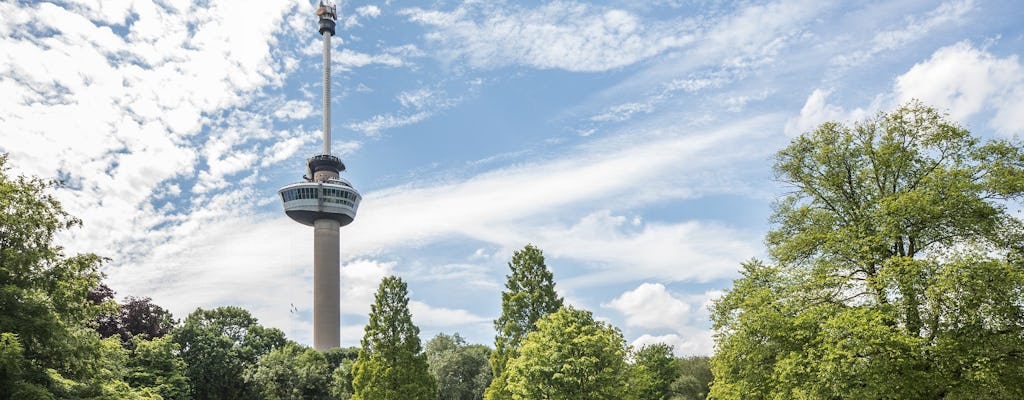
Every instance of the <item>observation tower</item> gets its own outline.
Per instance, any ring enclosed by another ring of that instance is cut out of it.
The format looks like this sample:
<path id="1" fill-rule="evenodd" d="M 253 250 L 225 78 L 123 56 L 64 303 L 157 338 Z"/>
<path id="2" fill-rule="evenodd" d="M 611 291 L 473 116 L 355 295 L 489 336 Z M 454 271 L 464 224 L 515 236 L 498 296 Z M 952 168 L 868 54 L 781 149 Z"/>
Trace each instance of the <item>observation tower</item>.
<path id="1" fill-rule="evenodd" d="M 346 167 L 339 158 L 331 154 L 330 97 L 330 61 L 331 39 L 335 32 L 337 16 L 335 5 L 321 2 L 317 11 L 319 32 L 323 38 L 323 153 L 308 159 L 304 181 L 283 186 L 278 192 L 281 198 L 286 215 L 302 224 L 314 227 L 313 328 L 313 347 L 319 351 L 340 346 L 340 275 L 339 228 L 352 222 L 362 197 L 348 181 L 338 176 Z"/>

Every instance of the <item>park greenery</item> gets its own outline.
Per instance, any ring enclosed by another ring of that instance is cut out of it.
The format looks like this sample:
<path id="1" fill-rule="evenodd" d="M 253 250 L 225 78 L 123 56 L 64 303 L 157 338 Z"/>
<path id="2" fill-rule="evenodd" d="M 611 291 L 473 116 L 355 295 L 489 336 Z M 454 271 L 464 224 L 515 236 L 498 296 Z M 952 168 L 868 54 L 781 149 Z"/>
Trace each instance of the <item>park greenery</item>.
<path id="1" fill-rule="evenodd" d="M 711 307 L 717 353 L 709 357 L 677 357 L 670 345 L 629 346 L 620 330 L 583 309 L 567 305 L 555 290 L 555 280 L 540 249 L 529 244 L 512 255 L 495 330 L 494 348 L 468 343 L 458 333 L 437 335 L 423 344 L 410 312 L 407 283 L 395 275 L 380 282 L 360 346 L 318 351 L 288 339 L 279 329 L 263 326 L 247 310 L 236 307 L 200 308 L 179 320 L 147 297 L 125 297 L 119 302 L 100 271 L 108 260 L 93 254 L 67 255 L 54 241 L 55 234 L 81 225 L 51 196 L 60 183 L 9 175 L 6 156 L 0 155 L 0 399 L 274 399 L 445 400 L 600 399 L 651 400 L 707 399 L 1024 399 L 1024 224 L 1010 212 L 1024 193 L 1024 148 L 1005 140 L 982 141 L 927 106 L 911 103 L 850 126 L 830 122 L 798 137 L 776 155 L 774 168 L 778 180 L 791 190 L 776 202 L 767 241 L 769 260 L 746 261 L 731 288 Z"/>

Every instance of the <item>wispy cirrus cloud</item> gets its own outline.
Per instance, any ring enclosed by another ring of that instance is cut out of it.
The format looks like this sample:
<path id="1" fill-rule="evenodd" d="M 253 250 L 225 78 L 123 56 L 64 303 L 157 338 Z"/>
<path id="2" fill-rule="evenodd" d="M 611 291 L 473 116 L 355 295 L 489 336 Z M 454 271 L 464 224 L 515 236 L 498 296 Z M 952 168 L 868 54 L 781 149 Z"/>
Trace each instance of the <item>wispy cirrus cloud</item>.
<path id="1" fill-rule="evenodd" d="M 511 65 L 525 65 L 543 69 L 554 68 L 572 71 L 603 71 L 633 64 L 673 48 L 677 48 L 693 42 L 694 38 L 691 32 L 697 23 L 692 21 L 677 21 L 665 22 L 645 21 L 629 11 L 574 2 L 559 1 L 532 8 L 471 2 L 463 4 L 449 12 L 414 8 L 400 11 L 412 21 L 434 29 L 426 35 L 428 40 L 436 44 L 441 56 L 454 60 L 464 60 L 476 68 L 498 68 Z"/>

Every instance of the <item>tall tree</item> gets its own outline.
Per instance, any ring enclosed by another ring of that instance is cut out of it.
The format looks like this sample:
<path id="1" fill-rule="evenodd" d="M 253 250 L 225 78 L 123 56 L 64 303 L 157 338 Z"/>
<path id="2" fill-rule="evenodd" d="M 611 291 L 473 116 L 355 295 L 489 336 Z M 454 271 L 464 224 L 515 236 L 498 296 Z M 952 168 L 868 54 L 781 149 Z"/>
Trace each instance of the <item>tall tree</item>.
<path id="1" fill-rule="evenodd" d="M 192 396 L 198 400 L 253 398 L 257 396 L 253 386 L 245 382 L 243 374 L 245 370 L 255 365 L 259 357 L 275 348 L 283 346 L 286 342 L 283 332 L 275 328 L 265 328 L 246 310 L 236 307 L 221 307 L 210 310 L 197 309 L 186 318 L 182 326 L 172 333 L 173 341 L 181 347 L 181 355 L 187 365 L 187 375 L 191 384 Z"/>
<path id="2" fill-rule="evenodd" d="M 672 346 L 660 343 L 643 346 L 633 352 L 632 356 L 633 362 L 629 367 L 628 398 L 640 400 L 668 400 L 671 396 L 671 385 L 680 376 L 680 367 L 674 356 Z"/>
<path id="3" fill-rule="evenodd" d="M 518 348 L 529 332 L 533 331 L 538 320 L 558 310 L 563 304 L 562 298 L 557 295 L 554 286 L 553 275 L 547 268 L 542 251 L 533 245 L 527 245 L 522 250 L 515 252 L 509 265 L 512 273 L 507 276 L 506 291 L 502 291 L 502 314 L 494 322 L 496 333 L 494 351 L 491 356 L 490 363 L 494 378 L 484 394 L 487 400 L 499 400 L 510 399 L 511 393 L 507 388 L 507 377 L 505 373 L 507 363 L 517 355 Z"/>
<path id="4" fill-rule="evenodd" d="M 274 349 L 260 357 L 256 365 L 246 371 L 246 381 L 255 386 L 262 399 L 269 400 L 307 400 L 332 399 L 330 392 L 331 375 L 327 359 L 323 354 L 313 349 L 290 342 L 282 347 Z"/>
<path id="5" fill-rule="evenodd" d="M 433 400 L 436 396 L 436 383 L 428 371 L 428 364 L 419 339 L 419 328 L 413 324 L 408 306 L 407 284 L 398 277 L 390 276 L 383 279 L 375 296 L 357 360 L 353 367 L 353 381 L 354 393 L 352 400 Z"/>
<path id="6" fill-rule="evenodd" d="M 564 306 L 558 311 L 543 318 L 537 322 L 537 329 L 529 334 L 507 367 L 508 389 L 513 399 L 539 399 L 562 400 L 588 399 L 597 400 L 618 400 L 626 397 L 627 367 L 625 360 L 626 344 L 620 332 L 606 323 L 594 320 L 591 312 Z"/>
<path id="7" fill-rule="evenodd" d="M 441 333 L 426 343 L 426 354 L 430 372 L 437 381 L 438 389 L 438 400 L 478 400 L 483 398 L 484 392 L 491 380 L 491 371 L 488 361 L 491 349 L 481 345 L 469 345 L 459 334 L 449 335 Z"/>
<path id="8" fill-rule="evenodd" d="M 829 122 L 795 140 L 776 157 L 775 172 L 794 191 L 777 202 L 767 243 L 776 266 L 754 260 L 743 265 L 743 275 L 713 308 L 718 352 L 711 363 L 715 374 L 711 398 L 809 397 L 814 398 L 1022 398 L 1024 388 L 1014 383 L 1024 379 L 1024 265 L 1020 264 L 1022 223 L 1006 212 L 1007 201 L 1024 196 L 1024 153 L 1018 144 L 1000 140 L 982 142 L 929 107 L 914 102 L 851 127 Z"/>

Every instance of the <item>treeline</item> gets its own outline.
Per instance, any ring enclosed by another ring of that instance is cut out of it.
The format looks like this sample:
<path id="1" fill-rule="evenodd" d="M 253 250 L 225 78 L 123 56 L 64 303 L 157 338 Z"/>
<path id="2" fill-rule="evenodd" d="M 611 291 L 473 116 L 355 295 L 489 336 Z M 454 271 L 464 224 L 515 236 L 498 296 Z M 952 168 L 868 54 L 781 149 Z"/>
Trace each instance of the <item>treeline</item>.
<path id="1" fill-rule="evenodd" d="M 467 343 L 458 335 L 439 334 L 422 346 L 408 307 L 407 286 L 399 277 L 386 277 L 380 284 L 360 346 L 319 352 L 288 339 L 281 330 L 262 326 L 248 311 L 237 307 L 198 309 L 180 321 L 146 297 L 127 297 L 118 302 L 99 270 L 106 260 L 93 254 L 67 256 L 53 242 L 54 234 L 81 224 L 46 192 L 57 183 L 33 178 L 7 176 L 6 157 L 0 155 L 0 399 L 359 399 L 363 400 L 504 399 L 698 399 L 707 396 L 711 374 L 707 357 L 676 358 L 667 344 L 630 349 L 619 330 L 595 319 L 589 311 L 568 307 L 555 293 L 553 279 L 540 250 L 530 245 L 514 254 L 502 301 L 502 314 L 496 322 L 495 348 Z"/>

